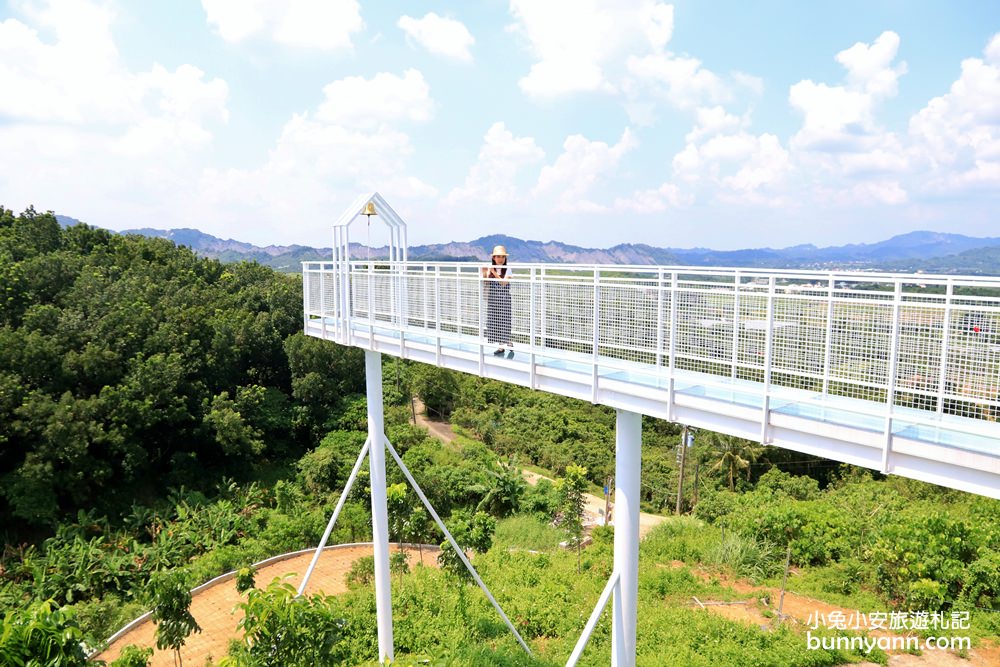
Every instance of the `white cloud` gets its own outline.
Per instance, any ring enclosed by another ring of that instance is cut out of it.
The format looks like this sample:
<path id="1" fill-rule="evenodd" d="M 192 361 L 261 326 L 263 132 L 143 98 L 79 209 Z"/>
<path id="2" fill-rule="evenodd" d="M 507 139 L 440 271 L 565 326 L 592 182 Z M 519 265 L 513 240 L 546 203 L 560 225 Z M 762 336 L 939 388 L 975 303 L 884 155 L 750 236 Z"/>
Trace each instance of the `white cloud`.
<path id="1" fill-rule="evenodd" d="M 208 21 L 223 39 L 230 42 L 236 42 L 263 34 L 276 42 L 290 46 L 328 50 L 348 49 L 352 47 L 352 36 L 365 28 L 357 0 L 201 0 Z"/>
<path id="2" fill-rule="evenodd" d="M 986 61 L 994 65 L 1000 65 L 1000 33 L 996 33 L 991 39 L 984 52 L 986 57 Z"/>
<path id="3" fill-rule="evenodd" d="M 668 182 L 654 189 L 640 190 L 634 191 L 629 198 L 616 198 L 614 205 L 614 210 L 642 214 L 657 213 L 691 204 L 693 200 L 689 195 L 685 195 L 677 185 Z"/>
<path id="4" fill-rule="evenodd" d="M 304 233 L 315 236 L 323 233 L 340 209 L 360 192 L 374 190 L 392 193 L 394 203 L 437 196 L 436 189 L 408 171 L 408 162 L 415 150 L 409 136 L 399 125 L 430 120 L 434 105 L 421 72 L 411 69 L 400 75 L 382 72 L 369 79 L 349 76 L 324 86 L 324 99 L 315 110 L 296 114 L 286 123 L 264 163 L 257 168 L 220 170 L 206 169 L 197 190 L 216 212 L 217 224 L 243 225 L 252 219 L 271 236 L 279 229 L 285 230 L 289 221 L 295 221 Z"/>
<path id="5" fill-rule="evenodd" d="M 473 58 L 470 49 L 475 44 L 475 39 L 463 23 L 454 19 L 438 16 L 435 12 L 430 12 L 420 19 L 415 18 L 405 15 L 400 18 L 397 24 L 406 34 L 408 38 L 414 41 L 431 53 L 466 62 L 472 62 Z"/>
<path id="6" fill-rule="evenodd" d="M 857 184 L 842 194 L 840 204 L 848 206 L 880 204 L 889 205 L 898 205 L 906 203 L 909 199 L 908 194 L 897 181 L 870 181 Z"/>
<path id="7" fill-rule="evenodd" d="M 749 126 L 749 116 L 738 117 L 729 113 L 721 106 L 701 107 L 696 110 L 696 125 L 685 137 L 686 143 L 694 143 L 703 138 L 721 134 L 730 134 L 738 130 L 744 129 Z"/>
<path id="8" fill-rule="evenodd" d="M 586 199 L 588 193 L 597 181 L 613 172 L 624 155 L 638 146 L 638 142 L 627 127 L 618 142 L 612 146 L 600 141 L 591 141 L 580 135 L 572 135 L 565 140 L 562 153 L 553 163 L 542 168 L 535 191 L 536 195 L 554 195 L 556 209 L 563 212 L 604 210 L 602 206 Z"/>
<path id="9" fill-rule="evenodd" d="M 615 67 L 622 56 L 637 49 L 658 51 L 664 47 L 671 37 L 673 28 L 673 10 L 671 6 L 651 0 L 553 0 L 545 3 L 532 0 L 511 0 L 510 11 L 515 20 L 510 29 L 524 38 L 530 51 L 537 57 L 528 74 L 518 81 L 522 91 L 535 98 L 551 98 L 575 92 L 614 92 L 617 87 L 607 70 Z"/>
<path id="10" fill-rule="evenodd" d="M 791 139 L 793 147 L 804 150 L 860 152 L 872 149 L 882 131 L 875 125 L 874 112 L 876 104 L 896 94 L 898 78 L 908 70 L 904 62 L 893 66 L 899 45 L 899 36 L 890 31 L 885 31 L 870 45 L 859 43 L 837 54 L 836 60 L 847 69 L 846 85 L 831 86 L 806 79 L 790 87 L 789 101 L 792 106 L 803 113 L 803 128 Z"/>
<path id="11" fill-rule="evenodd" d="M 465 179 L 464 185 L 451 191 L 446 200 L 450 205 L 463 201 L 492 204 L 511 202 L 518 197 L 517 177 L 525 168 L 544 160 L 544 151 L 536 145 L 533 137 L 516 137 L 508 130 L 503 122 L 495 122 L 489 129 L 486 134 L 476 162 Z"/>
<path id="12" fill-rule="evenodd" d="M 435 189 L 407 172 L 407 164 L 414 150 L 408 135 L 388 125 L 371 128 L 348 127 L 329 123 L 307 113 L 295 114 L 285 125 L 266 161 L 259 167 L 248 169 L 205 170 L 197 187 L 199 198 L 213 214 L 213 224 L 222 228 L 240 227 L 245 238 L 270 238 L 280 242 L 299 242 L 302 237 L 321 237 L 345 205 L 360 192 L 375 190 L 392 193 L 394 207 L 408 200 L 437 196 Z"/>
<path id="13" fill-rule="evenodd" d="M 722 202 L 755 205 L 776 206 L 786 201 L 790 175 L 793 171 L 792 157 L 773 134 L 752 135 L 742 129 L 749 121 L 720 113 L 718 109 L 707 109 L 698 114 L 703 126 L 714 128 L 712 133 L 701 132 L 700 126 L 688 134 L 689 142 L 671 161 L 675 180 L 686 185 L 690 190 L 687 196 L 693 198 L 695 192 Z"/>
<path id="14" fill-rule="evenodd" d="M 112 11 L 86 1 L 24 4 L 24 13 L 32 24 L 55 36 L 52 42 L 43 41 L 37 29 L 11 17 L 0 24 L 0 114 L 26 120 L 66 122 L 78 124 L 96 121 L 116 123 L 134 117 L 138 110 L 136 91 L 126 71 L 121 67 L 111 35 Z"/>
<path id="15" fill-rule="evenodd" d="M 658 53 L 639 57 L 630 57 L 627 62 L 627 70 L 639 83 L 652 89 L 656 95 L 683 109 L 690 109 L 698 106 L 729 101 L 732 97 L 729 88 L 718 75 L 702 67 L 701 62 L 695 58 L 662 53 Z"/>
<path id="16" fill-rule="evenodd" d="M 857 43 L 852 47 L 837 54 L 836 58 L 848 71 L 847 79 L 849 88 L 862 91 L 876 98 L 885 98 L 895 96 L 898 89 L 898 78 L 908 70 L 904 62 L 893 67 L 892 62 L 896 56 L 900 41 L 899 35 L 891 31 L 886 31 L 879 36 L 873 44 Z"/>
<path id="17" fill-rule="evenodd" d="M 962 62 L 961 75 L 946 94 L 933 99 L 910 120 L 909 130 L 917 152 L 927 163 L 932 175 L 932 184 L 937 189 L 950 191 L 987 186 L 1000 186 L 1000 33 L 992 38 L 984 51 L 985 59 L 969 58 Z"/>
<path id="18" fill-rule="evenodd" d="M 428 121 L 432 116 L 434 106 L 429 93 L 429 88 L 421 72 L 414 69 L 407 69 L 402 76 L 384 72 L 378 73 L 371 80 L 360 77 L 347 77 L 326 85 L 323 90 L 325 98 L 317 110 L 317 119 L 331 124 L 352 127 L 373 127 L 379 124 L 404 119 L 416 122 Z"/>

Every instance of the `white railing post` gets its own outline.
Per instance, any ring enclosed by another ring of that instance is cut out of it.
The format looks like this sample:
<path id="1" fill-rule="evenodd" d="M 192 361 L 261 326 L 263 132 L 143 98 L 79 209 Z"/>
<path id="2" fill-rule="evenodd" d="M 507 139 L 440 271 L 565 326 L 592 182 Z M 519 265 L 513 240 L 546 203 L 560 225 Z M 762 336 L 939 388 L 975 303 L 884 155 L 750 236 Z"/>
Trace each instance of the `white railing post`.
<path id="1" fill-rule="evenodd" d="M 642 428 L 642 415 L 619 408 L 616 412 L 616 455 L 614 521 L 614 571 L 621 575 L 614 599 L 615 612 L 612 625 L 612 666 L 617 667 L 634 667 L 636 652 L 639 529 Z"/>
<path id="2" fill-rule="evenodd" d="M 430 282 L 428 279 L 428 265 L 425 264 L 422 268 L 421 276 L 423 297 L 423 328 L 426 330 L 430 328 L 429 323 L 429 302 Z"/>
<path id="3" fill-rule="evenodd" d="M 741 279 L 740 270 L 734 272 L 734 282 L 733 311 L 732 324 L 733 328 L 732 333 L 732 345 L 731 356 L 732 362 L 731 377 L 734 381 L 737 377 L 739 345 L 740 321 L 740 291 Z"/>
<path id="4" fill-rule="evenodd" d="M 462 294 L 461 271 L 461 265 L 459 264 L 455 266 L 456 298 L 456 335 L 461 336 L 462 334 Z"/>
<path id="5" fill-rule="evenodd" d="M 598 404 L 598 380 L 599 358 L 600 328 L 600 269 L 595 266 L 593 270 L 593 277 L 594 281 L 593 290 L 593 344 L 592 375 L 592 403 Z"/>
<path id="6" fill-rule="evenodd" d="M 765 351 L 763 389 L 761 433 L 760 440 L 762 444 L 767 444 L 769 436 L 770 401 L 773 358 L 774 322 L 774 310 L 776 295 L 776 279 L 773 275 L 769 277 L 766 311 Z"/>
<path id="7" fill-rule="evenodd" d="M 369 327 L 369 350 L 375 350 L 374 331 L 375 312 L 374 291 L 374 264 L 369 258 L 368 263 L 368 307 L 367 311 Z"/>
<path id="8" fill-rule="evenodd" d="M 368 422 L 370 484 L 372 515 L 375 586 L 379 661 L 394 660 L 389 558 L 387 500 L 386 489 L 385 450 L 381 354 L 374 351 L 365 351 Z"/>
<path id="9" fill-rule="evenodd" d="M 834 311 L 834 301 L 835 281 L 832 275 L 829 279 L 828 288 L 826 327 L 826 333 L 824 349 L 823 374 L 822 394 L 827 395 L 829 392 L 829 387 L 831 375 L 832 346 Z"/>
<path id="10" fill-rule="evenodd" d="M 435 363 L 439 368 L 442 362 L 441 343 L 441 299 L 440 266 L 435 266 L 434 278 L 435 308 L 435 329 L 436 333 L 435 342 Z"/>
<path id="11" fill-rule="evenodd" d="M 322 262 L 319 266 L 318 276 L 319 280 L 319 292 L 321 323 L 321 332 L 323 340 L 327 339 L 327 318 L 325 298 L 326 278 Z"/>
<path id="12" fill-rule="evenodd" d="M 535 333 L 537 316 L 536 307 L 536 267 L 532 266 L 530 269 L 529 280 L 529 299 L 530 303 L 529 310 L 529 387 L 534 390 L 536 388 L 536 372 L 535 359 L 536 337 Z"/>
<path id="13" fill-rule="evenodd" d="M 543 349 L 547 347 L 546 327 L 547 315 L 546 293 L 547 289 L 546 272 L 546 267 L 543 265 L 540 269 L 540 314 L 540 345 Z"/>
<path id="14" fill-rule="evenodd" d="M 947 386 L 947 373 L 950 339 L 951 320 L 953 309 L 954 284 L 950 277 L 947 281 L 944 309 L 942 340 L 938 381 L 937 414 L 942 416 L 944 408 L 944 398 Z"/>
<path id="15" fill-rule="evenodd" d="M 476 282 L 477 292 L 479 296 L 477 300 L 478 308 L 478 333 L 477 337 L 479 342 L 478 365 L 479 377 L 485 376 L 485 346 L 486 342 L 485 319 L 485 308 L 487 284 L 492 278 L 482 278 L 480 273 L 476 273 Z"/>
<path id="16" fill-rule="evenodd" d="M 675 384 L 676 351 L 678 331 L 678 271 L 672 271 L 671 276 L 670 295 L 671 293 L 670 308 L 670 344 L 668 352 L 668 380 L 667 413 L 670 421 L 676 421 Z"/>
<path id="17" fill-rule="evenodd" d="M 333 238 L 331 274 L 334 286 L 334 302 L 332 312 L 334 319 L 335 330 L 334 333 L 336 341 L 342 340 L 342 323 L 340 319 L 340 312 L 341 291 L 343 287 L 339 280 L 339 265 L 338 256 L 339 252 L 338 231 L 338 227 L 333 227 Z"/>
<path id="18" fill-rule="evenodd" d="M 405 358 L 405 329 L 407 321 L 406 312 L 408 305 L 408 300 L 406 292 L 408 285 L 406 278 L 406 265 L 400 262 L 396 262 L 391 270 L 396 275 L 395 282 L 398 292 L 399 328 L 398 332 L 399 336 L 399 354 L 400 358 Z"/>
<path id="19" fill-rule="evenodd" d="M 890 471 L 890 457 L 892 445 L 892 429 L 895 387 L 898 368 L 900 318 L 902 294 L 902 283 L 898 278 L 895 283 L 895 289 L 892 310 L 892 321 L 890 334 L 891 338 L 890 344 L 889 361 L 887 369 L 886 406 L 885 422 L 883 438 L 882 472 L 887 475 Z"/>
<path id="20" fill-rule="evenodd" d="M 663 279 L 664 273 L 662 268 L 658 268 L 656 284 L 657 298 L 656 331 L 656 346 L 655 363 L 658 373 L 662 365 L 663 335 L 663 322 L 664 300 Z"/>

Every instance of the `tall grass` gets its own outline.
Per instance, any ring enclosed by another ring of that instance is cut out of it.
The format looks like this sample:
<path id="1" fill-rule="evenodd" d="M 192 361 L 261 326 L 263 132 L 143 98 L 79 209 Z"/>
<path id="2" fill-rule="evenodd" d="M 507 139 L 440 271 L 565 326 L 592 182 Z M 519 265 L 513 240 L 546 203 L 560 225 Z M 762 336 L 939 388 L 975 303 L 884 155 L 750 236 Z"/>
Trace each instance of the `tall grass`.
<path id="1" fill-rule="evenodd" d="M 496 547 L 504 549 L 521 549 L 535 551 L 549 551 L 558 548 L 560 541 L 565 539 L 565 533 L 532 515 L 517 515 L 498 521 L 494 541 Z"/>
<path id="2" fill-rule="evenodd" d="M 731 570 L 736 576 L 748 578 L 755 582 L 760 582 L 774 576 L 782 570 L 782 551 L 769 541 L 746 536 L 731 531 L 723 537 L 721 535 L 717 542 L 706 551 L 704 558 L 706 564 Z"/>

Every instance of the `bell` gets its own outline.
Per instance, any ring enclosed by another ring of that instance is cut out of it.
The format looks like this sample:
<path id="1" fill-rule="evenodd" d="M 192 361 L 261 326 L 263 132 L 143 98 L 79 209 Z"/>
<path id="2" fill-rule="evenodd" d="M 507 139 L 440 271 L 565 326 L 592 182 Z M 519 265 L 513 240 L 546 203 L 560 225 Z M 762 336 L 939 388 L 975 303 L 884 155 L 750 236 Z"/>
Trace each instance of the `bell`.
<path id="1" fill-rule="evenodd" d="M 361 213 L 369 217 L 373 215 L 378 215 L 377 211 L 372 201 L 369 201 Z"/>

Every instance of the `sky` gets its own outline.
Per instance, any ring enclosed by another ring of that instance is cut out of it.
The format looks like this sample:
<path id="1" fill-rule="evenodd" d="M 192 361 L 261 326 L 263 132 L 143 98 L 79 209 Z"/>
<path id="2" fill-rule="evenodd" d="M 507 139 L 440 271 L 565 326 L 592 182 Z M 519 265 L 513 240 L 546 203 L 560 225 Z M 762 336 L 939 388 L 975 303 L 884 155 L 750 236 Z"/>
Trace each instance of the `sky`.
<path id="1" fill-rule="evenodd" d="M 444 2 L 316 0 L 5 0 L 0 9 L 0 205 L 18 212 L 30 205 L 112 229 L 193 227 L 214 235 L 264 245 L 331 245 L 331 226 L 358 195 L 377 190 L 404 220 L 411 245 L 470 240 L 492 233 L 601 248 L 626 243 L 723 249 L 874 242 L 915 229 L 1000 237 L 1000 2 L 993 0 L 784 0 L 531 0 Z M 351 238 L 365 242 L 365 225 L 358 224 Z M 385 240 L 375 224 L 372 242 Z"/>

